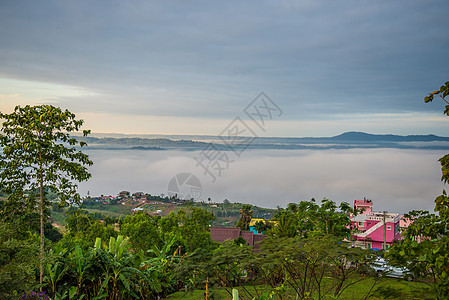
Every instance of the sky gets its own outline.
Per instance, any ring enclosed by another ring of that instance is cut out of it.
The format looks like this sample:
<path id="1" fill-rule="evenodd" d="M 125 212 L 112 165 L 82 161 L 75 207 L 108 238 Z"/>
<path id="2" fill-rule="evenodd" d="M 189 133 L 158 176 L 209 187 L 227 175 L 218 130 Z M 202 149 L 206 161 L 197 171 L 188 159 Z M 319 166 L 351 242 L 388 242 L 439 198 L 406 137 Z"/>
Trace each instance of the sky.
<path id="1" fill-rule="evenodd" d="M 271 119 L 263 134 L 267 136 L 330 136 L 353 130 L 375 133 L 448 135 L 447 122 L 443 114 L 444 104 L 441 100 L 424 105 L 423 97 L 449 80 L 449 1 L 443 0 L 363 1 L 359 0 L 339 1 L 111 1 L 17 1 L 0 1 L 0 112 L 10 113 L 16 105 L 50 104 L 68 109 L 85 121 L 85 128 L 97 133 L 108 132 L 135 134 L 197 134 L 218 135 L 236 117 L 245 118 L 244 109 L 263 91 L 284 113 Z"/>

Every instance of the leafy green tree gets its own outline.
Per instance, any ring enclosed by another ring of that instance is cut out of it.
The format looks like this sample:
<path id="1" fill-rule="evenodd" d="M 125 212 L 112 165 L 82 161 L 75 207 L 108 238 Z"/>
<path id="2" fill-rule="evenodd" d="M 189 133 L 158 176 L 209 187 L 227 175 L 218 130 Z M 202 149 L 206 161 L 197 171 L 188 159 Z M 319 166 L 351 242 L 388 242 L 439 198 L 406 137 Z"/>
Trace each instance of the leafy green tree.
<path id="1" fill-rule="evenodd" d="M 231 298 L 233 296 L 231 291 L 233 287 L 239 287 L 243 290 L 243 294 L 252 300 L 259 292 L 255 284 L 252 289 L 247 287 L 248 282 L 256 278 L 248 276 L 251 269 L 253 260 L 255 254 L 251 247 L 245 243 L 239 244 L 230 241 L 211 251 L 200 248 L 189 254 L 177 265 L 174 271 L 176 278 L 185 285 L 186 290 L 200 289 L 204 289 L 208 290 L 207 299 L 212 299 L 214 289 L 220 287 L 224 287 Z"/>
<path id="2" fill-rule="evenodd" d="M 334 201 L 326 199 L 321 200 L 321 205 L 316 204 L 313 199 L 310 201 L 303 201 L 299 203 L 297 216 L 299 221 L 298 228 L 299 232 L 306 236 L 309 233 L 313 234 L 319 232 L 325 234 L 329 234 L 340 237 L 346 237 L 349 233 L 348 227 L 350 223 L 349 215 L 347 213 L 350 207 L 348 203 L 342 202 L 338 207 Z"/>
<path id="3" fill-rule="evenodd" d="M 153 245 L 159 246 L 162 244 L 162 240 L 161 235 L 159 229 L 159 222 L 160 217 L 154 217 L 148 214 L 142 212 L 138 212 L 132 216 L 127 216 L 123 221 L 121 228 L 121 233 L 129 238 L 131 243 L 135 249 L 146 251 L 152 249 Z"/>
<path id="4" fill-rule="evenodd" d="M 246 231 L 250 229 L 250 227 L 249 225 L 253 215 L 252 206 L 247 204 L 244 204 L 240 210 L 239 211 L 239 212 L 241 216 L 237 224 L 237 228 L 238 227 L 242 230 L 246 230 Z"/>
<path id="5" fill-rule="evenodd" d="M 254 226 L 258 233 L 259 233 L 263 234 L 269 230 L 270 230 L 274 227 L 274 223 L 268 220 L 264 220 L 262 221 L 257 221 Z"/>
<path id="6" fill-rule="evenodd" d="M 434 284 L 434 290 L 437 298 L 447 299 L 449 296 L 449 197 L 444 189 L 443 193 L 435 199 L 435 213 L 430 213 L 427 211 L 412 211 L 404 216 L 412 221 L 411 225 L 407 228 L 403 234 L 404 237 L 398 244 L 391 247 L 388 256 L 392 263 L 399 265 L 406 265 L 415 275 L 415 277 L 428 277 L 433 278 Z M 449 102 L 445 99 L 449 94 L 449 80 L 437 90 L 431 93 L 424 98 L 425 103 L 432 102 L 435 96 L 439 96 L 447 104 L 443 113 L 449 117 Z M 449 153 L 438 160 L 441 165 L 442 176 L 441 180 L 446 184 L 449 180 Z"/>
<path id="7" fill-rule="evenodd" d="M 296 298 L 297 299 L 317 299 L 338 298 L 350 286 L 367 278 L 363 274 L 369 261 L 370 252 L 359 248 L 351 248 L 346 244 L 341 243 L 339 238 L 333 235 L 325 234 L 319 234 L 306 238 L 297 236 L 293 237 L 268 237 L 261 246 L 261 250 L 251 265 L 257 266 L 259 276 L 267 285 L 272 287 L 272 291 L 282 299 Z M 294 291 L 296 295 L 288 295 L 290 289 Z"/>
<path id="8" fill-rule="evenodd" d="M 215 216 L 206 210 L 200 208 L 192 207 L 187 209 L 183 208 L 175 212 L 171 212 L 169 216 L 165 217 L 155 217 L 140 212 L 125 218 L 121 225 L 121 234 L 128 236 L 133 247 L 146 251 L 150 250 L 154 246 L 161 247 L 165 243 L 174 240 L 171 250 L 174 251 L 181 245 L 181 253 L 191 252 L 198 248 L 212 249 L 216 247 L 216 243 L 211 239 L 210 230 L 211 223 L 215 220 Z"/>
<path id="9" fill-rule="evenodd" d="M 177 212 L 179 219 L 179 224 L 182 225 L 178 227 L 178 233 L 186 247 L 185 252 L 191 252 L 198 248 L 211 249 L 215 249 L 218 245 L 212 240 L 210 232 L 210 227 L 215 218 L 214 214 L 204 209 L 194 207 L 186 210 L 181 210 Z"/>
<path id="10" fill-rule="evenodd" d="M 274 217 L 277 224 L 273 229 L 268 232 L 273 235 L 279 237 L 294 237 L 295 235 L 306 237 L 318 234 L 330 234 L 342 238 L 348 236 L 350 231 L 349 227 L 350 221 L 348 213 L 351 209 L 350 205 L 343 201 L 338 207 L 335 202 L 327 199 L 323 199 L 320 205 L 316 203 L 314 199 L 310 201 L 302 201 L 297 204 L 293 203 L 288 204 L 287 209 L 279 208 Z"/>
<path id="11" fill-rule="evenodd" d="M 287 210 L 279 208 L 274 217 L 276 224 L 268 233 L 274 236 L 279 237 L 293 237 L 298 234 L 297 227 L 297 215 L 288 209 Z"/>
<path id="12" fill-rule="evenodd" d="M 95 242 L 97 238 L 101 238 L 103 241 L 107 241 L 112 237 L 117 238 L 118 233 L 113 226 L 99 220 L 94 220 L 91 214 L 86 211 L 77 209 L 79 210 L 71 210 L 66 220 L 66 227 L 68 231 L 58 243 L 60 247 L 71 249 L 78 245 L 84 252 Z"/>
<path id="13" fill-rule="evenodd" d="M 44 272 L 44 210 L 49 204 L 46 198 L 47 190 L 57 194 L 63 204 L 67 201 L 78 202 L 80 198 L 76 191 L 77 186 L 73 181 L 83 181 L 88 179 L 90 175 L 85 166 L 92 164 L 87 155 L 77 150 L 74 145 L 84 146 L 86 144 L 70 136 L 70 132 L 79 131 L 84 121 L 75 119 L 75 115 L 67 110 L 63 111 L 59 108 L 50 105 L 32 106 L 28 105 L 24 107 L 16 106 L 12 114 L 0 113 L 0 117 L 3 121 L 0 136 L 0 145 L 3 150 L 0 156 L 0 184 L 2 188 L 2 192 L 8 195 L 6 206 L 10 208 L 9 214 L 19 212 L 25 209 L 31 210 L 35 207 L 39 206 L 40 220 L 40 282 L 42 283 Z M 89 131 L 84 130 L 82 134 L 87 135 Z"/>

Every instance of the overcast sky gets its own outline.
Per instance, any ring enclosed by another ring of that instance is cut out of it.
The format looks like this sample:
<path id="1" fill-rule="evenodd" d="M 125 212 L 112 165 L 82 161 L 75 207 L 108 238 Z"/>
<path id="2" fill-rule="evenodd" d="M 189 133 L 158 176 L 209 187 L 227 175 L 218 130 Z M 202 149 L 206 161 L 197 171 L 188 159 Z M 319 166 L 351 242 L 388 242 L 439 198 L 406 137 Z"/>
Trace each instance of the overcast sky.
<path id="1" fill-rule="evenodd" d="M 192 134 L 218 134 L 237 116 L 244 118 L 243 110 L 262 90 L 282 109 L 283 114 L 269 122 L 264 136 L 328 136 L 351 130 L 379 133 L 448 135 L 447 127 L 449 120 L 444 118 L 442 101 L 424 105 L 423 97 L 449 79 L 449 0 L 360 1 L 109 1 L 0 1 L 0 111 L 9 112 L 17 105 L 49 103 L 71 110 L 86 121 L 86 127 L 98 132 Z"/>

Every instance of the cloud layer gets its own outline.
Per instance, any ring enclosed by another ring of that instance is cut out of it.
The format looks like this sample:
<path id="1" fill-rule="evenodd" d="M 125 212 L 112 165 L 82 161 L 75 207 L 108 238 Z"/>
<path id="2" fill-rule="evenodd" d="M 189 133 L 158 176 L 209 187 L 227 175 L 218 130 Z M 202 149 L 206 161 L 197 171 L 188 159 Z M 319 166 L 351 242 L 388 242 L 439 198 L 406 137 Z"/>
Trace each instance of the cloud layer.
<path id="1" fill-rule="evenodd" d="M 320 200 L 325 197 L 337 202 L 346 201 L 350 203 L 356 199 L 373 198 L 376 210 L 404 212 L 414 209 L 432 210 L 434 206 L 433 200 L 441 193 L 443 186 L 440 181 L 440 171 L 437 159 L 444 154 L 434 151 L 383 149 L 370 150 L 270 151 L 245 151 L 241 158 L 235 158 L 228 171 L 214 182 L 199 168 L 193 158 L 199 152 L 171 151 L 89 151 L 94 162 L 91 181 L 80 184 L 80 191 L 85 195 L 89 189 L 91 195 L 116 194 L 121 190 L 138 191 L 167 195 L 167 186 L 172 177 L 180 173 L 187 172 L 194 174 L 200 179 L 203 188 L 202 199 L 210 198 L 214 201 L 220 202 L 227 199 L 233 202 L 249 203 L 265 207 L 284 207 L 289 203 L 313 198 Z"/>

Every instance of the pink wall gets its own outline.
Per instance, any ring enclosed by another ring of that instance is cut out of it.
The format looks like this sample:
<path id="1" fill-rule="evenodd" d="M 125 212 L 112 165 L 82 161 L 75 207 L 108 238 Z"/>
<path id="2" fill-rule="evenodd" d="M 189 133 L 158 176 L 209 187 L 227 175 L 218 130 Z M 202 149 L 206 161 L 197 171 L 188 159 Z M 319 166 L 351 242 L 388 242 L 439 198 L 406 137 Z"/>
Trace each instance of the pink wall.
<path id="1" fill-rule="evenodd" d="M 386 235 L 386 241 L 390 243 L 394 240 L 396 239 L 400 239 L 400 237 L 399 222 L 393 223 L 395 222 L 386 222 L 386 228 L 387 226 Z M 373 240 L 374 241 L 383 241 L 384 237 L 384 226 L 381 226 L 373 232 L 367 236 Z M 366 226 L 367 230 L 376 224 L 382 221 L 371 220 L 367 220 L 366 222 Z"/>
<path id="2" fill-rule="evenodd" d="M 365 237 L 357 237 L 357 240 L 364 241 L 368 238 L 370 238 L 371 248 L 376 248 L 381 249 L 383 248 L 384 234 L 384 226 L 382 225 L 374 231 Z M 402 238 L 400 233 L 399 222 L 386 222 L 386 244 L 391 245 L 394 240 L 398 240 Z M 383 221 L 373 220 L 366 220 L 366 229 L 368 230 L 372 227 L 378 223 Z"/>
<path id="3" fill-rule="evenodd" d="M 354 200 L 354 208 L 360 209 L 364 209 L 364 211 L 360 214 L 366 215 L 364 214 L 369 214 L 372 210 L 372 206 L 373 204 L 371 199 L 366 199 L 362 200 Z"/>

